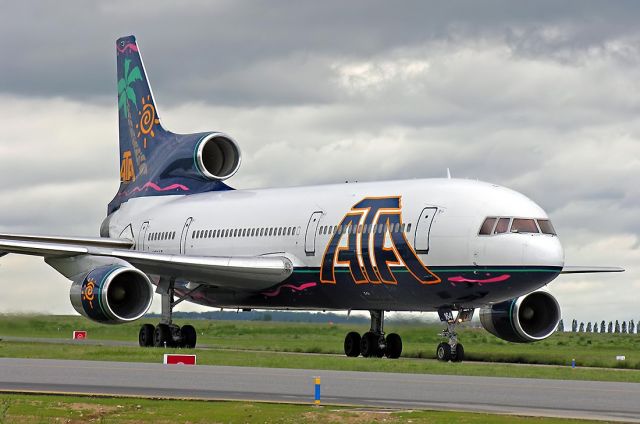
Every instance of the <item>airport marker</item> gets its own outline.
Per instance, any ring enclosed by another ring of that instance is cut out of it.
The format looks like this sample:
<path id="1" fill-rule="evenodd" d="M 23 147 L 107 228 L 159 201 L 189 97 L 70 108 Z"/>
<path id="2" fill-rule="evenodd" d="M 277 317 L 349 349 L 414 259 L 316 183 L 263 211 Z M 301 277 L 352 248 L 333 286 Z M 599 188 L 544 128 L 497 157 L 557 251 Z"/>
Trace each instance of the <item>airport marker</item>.
<path id="1" fill-rule="evenodd" d="M 321 391 L 321 381 L 320 377 L 314 377 L 315 388 L 314 403 L 314 404 L 318 406 L 320 405 Z"/>

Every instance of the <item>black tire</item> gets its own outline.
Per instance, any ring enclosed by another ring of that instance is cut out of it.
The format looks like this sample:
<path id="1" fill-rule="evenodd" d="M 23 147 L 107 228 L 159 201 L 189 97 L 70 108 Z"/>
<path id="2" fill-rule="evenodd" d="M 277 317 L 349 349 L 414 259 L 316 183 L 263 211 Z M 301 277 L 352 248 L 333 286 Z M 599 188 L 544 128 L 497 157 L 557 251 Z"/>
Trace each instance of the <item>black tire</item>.
<path id="1" fill-rule="evenodd" d="M 367 332 L 362 336 L 360 344 L 360 350 L 363 357 L 376 357 L 380 351 L 379 346 L 379 336 L 372 332 Z"/>
<path id="2" fill-rule="evenodd" d="M 390 333 L 390 334 L 386 336 L 386 345 L 385 354 L 388 358 L 392 359 L 396 359 L 400 357 L 402 350 L 402 339 L 398 334 L 394 333 Z"/>
<path id="3" fill-rule="evenodd" d="M 181 329 L 181 347 L 188 348 L 195 348 L 197 340 L 197 334 L 195 328 L 191 325 L 184 325 Z"/>
<path id="4" fill-rule="evenodd" d="M 171 330 L 167 324 L 160 324 L 155 328 L 154 337 L 154 346 L 157 347 L 171 347 L 172 343 Z"/>
<path id="5" fill-rule="evenodd" d="M 449 344 L 447 343 L 443 342 L 438 345 L 436 353 L 437 359 L 444 362 L 450 361 L 452 356 L 451 353 L 451 348 Z"/>
<path id="6" fill-rule="evenodd" d="M 350 332 L 345 336 L 344 345 L 344 351 L 347 357 L 356 357 L 360 355 L 361 350 L 360 346 L 361 342 L 361 336 L 356 332 Z"/>
<path id="7" fill-rule="evenodd" d="M 151 324 L 144 324 L 141 328 L 139 334 L 139 345 L 142 347 L 149 347 L 154 346 L 154 337 L 155 327 Z"/>
<path id="8" fill-rule="evenodd" d="M 456 354 L 452 356 L 452 361 L 455 362 L 461 362 L 464 360 L 464 356 L 465 354 L 463 345 L 459 342 L 456 347 Z"/>

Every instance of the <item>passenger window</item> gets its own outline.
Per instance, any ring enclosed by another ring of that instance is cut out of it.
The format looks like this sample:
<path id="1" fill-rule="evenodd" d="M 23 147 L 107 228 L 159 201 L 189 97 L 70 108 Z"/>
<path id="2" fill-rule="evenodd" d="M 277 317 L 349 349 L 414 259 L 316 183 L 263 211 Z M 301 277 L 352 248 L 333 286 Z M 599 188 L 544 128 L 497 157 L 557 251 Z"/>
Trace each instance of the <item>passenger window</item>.
<path id="1" fill-rule="evenodd" d="M 479 232 L 480 235 L 489 235 L 491 234 L 497 218 L 493 217 L 489 217 L 484 220 L 484 221 Z"/>
<path id="2" fill-rule="evenodd" d="M 514 218 L 511 227 L 511 233 L 537 233 L 539 232 L 534 219 L 524 219 Z"/>
<path id="3" fill-rule="evenodd" d="M 556 235 L 556 234 L 555 230 L 550 221 L 551 220 L 545 219 L 538 219 L 537 221 L 540 228 L 543 234 Z"/>
<path id="4" fill-rule="evenodd" d="M 506 233 L 508 229 L 509 225 L 510 218 L 499 218 L 498 222 L 494 231 L 494 234 L 497 234 Z"/>
<path id="5" fill-rule="evenodd" d="M 411 229 L 411 225 L 413 224 L 409 223 L 407 225 L 406 232 L 409 233 Z"/>
<path id="6" fill-rule="evenodd" d="M 400 232 L 403 233 L 405 232 L 405 223 L 402 223 L 400 228 Z"/>

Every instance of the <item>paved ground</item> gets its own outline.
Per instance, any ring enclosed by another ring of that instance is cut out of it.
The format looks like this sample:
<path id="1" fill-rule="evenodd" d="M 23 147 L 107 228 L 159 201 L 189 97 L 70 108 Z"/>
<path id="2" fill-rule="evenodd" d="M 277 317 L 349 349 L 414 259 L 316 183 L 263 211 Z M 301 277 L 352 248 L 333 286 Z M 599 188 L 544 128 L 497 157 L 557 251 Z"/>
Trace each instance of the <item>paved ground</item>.
<path id="1" fill-rule="evenodd" d="M 0 391 L 30 391 L 188 398 L 254 400 L 313 403 L 313 376 L 322 377 L 322 399 L 323 403 L 404 408 L 446 409 L 629 421 L 640 422 L 640 383 L 621 383 L 455 376 L 261 368 L 217 366 L 167 366 L 160 364 L 88 361 L 45 360 L 0 358 Z"/>

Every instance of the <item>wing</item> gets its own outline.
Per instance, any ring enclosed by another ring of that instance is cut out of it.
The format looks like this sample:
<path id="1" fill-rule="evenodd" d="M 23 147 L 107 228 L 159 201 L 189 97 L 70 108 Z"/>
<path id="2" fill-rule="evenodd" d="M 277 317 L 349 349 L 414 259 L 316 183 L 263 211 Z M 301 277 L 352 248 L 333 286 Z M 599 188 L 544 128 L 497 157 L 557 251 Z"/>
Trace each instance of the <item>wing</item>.
<path id="1" fill-rule="evenodd" d="M 573 266 L 564 266 L 560 274 L 568 274 L 591 273 L 601 273 L 620 272 L 624 272 L 625 270 L 619 267 L 595 267 Z"/>
<path id="2" fill-rule="evenodd" d="M 284 256 L 222 257 L 175 255 L 131 250 L 133 244 L 130 240 L 99 238 L 88 238 L 0 234 L 0 256 L 9 253 L 23 254 L 51 258 L 59 258 L 86 255 L 117 258 L 126 261 L 146 273 L 187 280 L 220 287 L 236 288 L 246 290 L 259 290 L 270 287 L 288 278 L 293 272 L 292 262 Z"/>

